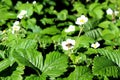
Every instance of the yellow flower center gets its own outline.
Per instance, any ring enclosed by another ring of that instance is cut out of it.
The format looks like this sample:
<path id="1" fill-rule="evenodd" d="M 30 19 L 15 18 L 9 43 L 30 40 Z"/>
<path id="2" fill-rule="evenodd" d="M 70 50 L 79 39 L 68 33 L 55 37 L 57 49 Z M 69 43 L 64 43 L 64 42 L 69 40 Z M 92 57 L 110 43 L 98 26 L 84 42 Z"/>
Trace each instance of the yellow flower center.
<path id="1" fill-rule="evenodd" d="M 80 22 L 84 23 L 86 21 L 83 19 L 81 19 Z"/>
<path id="2" fill-rule="evenodd" d="M 16 28 L 15 26 L 14 30 L 18 30 L 17 26 Z"/>
<path id="3" fill-rule="evenodd" d="M 94 48 L 97 48 L 97 46 L 98 45 L 94 44 Z"/>
<path id="4" fill-rule="evenodd" d="M 18 26 L 14 26 L 13 30 L 16 31 L 20 30 L 19 29 L 19 27 Z"/>

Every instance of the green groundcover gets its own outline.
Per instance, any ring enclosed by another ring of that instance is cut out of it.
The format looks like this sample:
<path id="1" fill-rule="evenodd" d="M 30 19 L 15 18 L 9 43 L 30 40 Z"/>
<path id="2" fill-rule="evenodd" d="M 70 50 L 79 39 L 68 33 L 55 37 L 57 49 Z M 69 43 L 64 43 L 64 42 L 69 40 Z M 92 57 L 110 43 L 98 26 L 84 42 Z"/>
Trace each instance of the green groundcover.
<path id="1" fill-rule="evenodd" d="M 120 80 L 120 0 L 35 0 L 0 0 L 0 80 Z"/>

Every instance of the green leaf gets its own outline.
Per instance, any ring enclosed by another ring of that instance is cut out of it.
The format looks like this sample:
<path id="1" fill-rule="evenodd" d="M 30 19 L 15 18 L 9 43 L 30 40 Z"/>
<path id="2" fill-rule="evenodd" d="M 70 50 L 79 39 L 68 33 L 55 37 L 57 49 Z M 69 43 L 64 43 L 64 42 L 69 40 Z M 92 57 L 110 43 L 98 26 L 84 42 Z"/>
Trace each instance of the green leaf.
<path id="1" fill-rule="evenodd" d="M 5 20 L 0 20 L 0 25 L 1 27 L 4 23 L 5 25 Z M 0 19 L 2 19 L 1 16 Z M 0 15 L 1 15 L 1 14 L 0 13 Z"/>
<path id="2" fill-rule="evenodd" d="M 1 61 L 0 62 L 0 72 L 8 67 L 12 64 L 14 63 L 8 58 L 5 59 Z"/>
<path id="3" fill-rule="evenodd" d="M 84 23 L 84 28 L 82 29 L 86 32 L 92 30 L 90 29 L 94 29 L 94 26 L 95 28 L 97 21 L 96 23 L 95 19 L 91 20 L 93 19 L 89 20 L 85 25 Z"/>
<path id="4" fill-rule="evenodd" d="M 43 36 L 39 38 L 39 41 L 41 45 L 40 46 L 40 47 L 45 48 L 51 44 L 52 42 L 51 37 L 47 36 Z"/>
<path id="5" fill-rule="evenodd" d="M 30 18 L 32 19 L 28 19 L 27 21 L 23 19 L 22 21 L 21 19 L 22 26 L 27 29 L 31 29 L 34 30 L 34 27 L 36 23 L 36 19 L 34 18 Z"/>
<path id="6" fill-rule="evenodd" d="M 67 10 L 63 10 L 61 11 L 57 14 L 57 18 L 60 20 L 66 20 L 67 19 L 68 11 Z"/>
<path id="7" fill-rule="evenodd" d="M 119 37 L 119 29 L 115 24 L 111 23 L 109 23 L 109 27 L 108 28 L 103 30 L 102 33 L 102 37 L 107 40 L 114 39 L 112 38 Z"/>
<path id="8" fill-rule="evenodd" d="M 98 26 L 104 28 L 108 28 L 111 22 L 109 21 L 103 21 L 105 22 L 101 22 Z"/>
<path id="9" fill-rule="evenodd" d="M 75 48 L 82 47 L 89 47 L 89 44 L 94 42 L 94 41 L 91 37 L 85 36 L 80 36 L 79 39 L 78 37 L 76 41 L 77 45 L 76 43 Z"/>
<path id="10" fill-rule="evenodd" d="M 89 11 L 93 11 L 93 9 L 95 9 L 98 5 L 99 7 L 99 3 L 91 3 L 93 4 L 89 5 Z"/>
<path id="11" fill-rule="evenodd" d="M 12 1 L 10 0 L 2 0 L 3 2 L 10 6 L 12 6 Z"/>
<path id="12" fill-rule="evenodd" d="M 72 60 L 73 64 L 76 64 L 81 63 L 86 60 L 86 55 L 84 54 L 79 54 L 78 56 L 74 55 L 70 55 L 70 59 Z"/>
<path id="13" fill-rule="evenodd" d="M 15 19 L 16 19 L 16 14 L 12 12 L 8 11 L 10 12 L 6 11 L 4 11 L 0 10 L 0 15 L 3 15 L 4 13 L 4 16 L 0 16 L 1 21 L 2 20 Z"/>
<path id="14" fill-rule="evenodd" d="M 34 27 L 36 23 L 36 19 L 34 18 L 29 19 L 27 21 L 27 25 L 28 23 L 27 27 L 31 29 L 34 28 Z"/>
<path id="15" fill-rule="evenodd" d="M 27 15 L 28 17 L 32 15 L 33 13 L 33 8 L 32 4 L 28 3 L 24 3 L 24 4 L 20 2 L 18 2 L 15 7 L 17 10 L 21 11 L 22 10 L 26 10 L 27 11 Z"/>
<path id="16" fill-rule="evenodd" d="M 95 17 L 99 19 L 101 19 L 102 18 L 104 13 L 103 13 L 102 9 L 98 9 L 100 8 L 96 9 L 98 8 L 94 9 Z"/>
<path id="17" fill-rule="evenodd" d="M 35 49 L 37 45 L 37 44 L 36 40 L 32 39 L 34 40 L 30 39 L 20 39 L 18 42 L 17 46 L 15 46 L 16 48 L 21 49 L 26 49 L 31 48 Z"/>
<path id="18" fill-rule="evenodd" d="M 42 30 L 41 33 L 42 34 L 54 35 L 60 32 L 55 26 L 51 26 L 53 27 L 49 27 Z"/>
<path id="19" fill-rule="evenodd" d="M 33 75 L 28 76 L 24 79 L 27 80 L 46 80 L 46 76 L 42 74 L 42 75 L 39 76 Z"/>
<path id="20" fill-rule="evenodd" d="M 103 49 L 98 49 L 98 52 L 102 55 L 106 56 L 108 59 L 112 61 L 120 67 L 120 52 L 118 51 L 109 50 Z"/>
<path id="21" fill-rule="evenodd" d="M 53 41 L 58 42 L 64 37 L 61 35 L 56 35 L 51 38 L 52 40 Z"/>
<path id="22" fill-rule="evenodd" d="M 88 55 L 93 54 L 97 54 L 98 53 L 96 49 L 92 48 L 88 48 L 88 50 L 84 53 L 86 54 L 90 54 Z"/>
<path id="23" fill-rule="evenodd" d="M 115 34 L 110 30 L 108 29 L 106 29 L 102 31 L 102 38 L 106 40 L 111 40 L 115 38 Z"/>
<path id="24" fill-rule="evenodd" d="M 26 49 L 31 48 L 35 49 L 37 46 L 37 42 L 34 38 L 33 40 L 33 37 L 28 38 L 24 39 L 20 39 L 16 37 L 16 39 L 14 36 L 10 35 L 9 38 L 5 43 L 7 46 L 17 49 Z M 35 36 L 34 35 L 34 37 L 35 37 Z M 12 40 L 12 38 L 13 38 L 13 39 Z M 14 40 L 14 38 L 15 38 L 15 39 Z"/>
<path id="25" fill-rule="evenodd" d="M 43 9 L 43 5 L 39 4 L 35 5 L 34 6 L 34 11 L 38 13 L 39 14 L 43 12 L 41 10 Z"/>
<path id="26" fill-rule="evenodd" d="M 110 0 L 110 2 L 115 4 L 119 2 L 119 0 Z"/>
<path id="27" fill-rule="evenodd" d="M 100 5 L 102 4 L 96 3 L 91 3 L 93 4 L 89 5 L 89 15 L 95 18 L 100 19 L 103 17 L 102 5 L 101 7 Z"/>
<path id="28" fill-rule="evenodd" d="M 46 55 L 46 60 L 45 58 L 44 66 L 42 71 L 45 75 L 46 74 L 51 77 L 57 77 L 61 75 L 62 74 L 64 74 L 62 73 L 66 71 L 68 61 L 67 60 L 67 56 L 62 54 L 58 52 L 50 52 L 50 53 Z"/>
<path id="29" fill-rule="evenodd" d="M 25 69 L 24 65 L 19 64 L 15 71 L 13 71 L 12 75 L 8 78 L 11 78 L 8 80 L 23 80 L 23 77 L 22 76 L 24 72 L 24 67 Z"/>
<path id="30" fill-rule="evenodd" d="M 67 80 L 92 80 L 92 76 L 93 77 L 89 68 L 84 66 L 78 66 L 80 67 L 75 67 L 75 70 L 70 74 L 68 78 L 64 79 Z"/>
<path id="31" fill-rule="evenodd" d="M 44 25 L 49 24 L 54 24 L 54 19 L 48 18 L 44 18 L 40 20 Z"/>
<path id="32" fill-rule="evenodd" d="M 118 69 L 115 63 L 111 61 L 112 60 L 105 58 L 107 57 L 101 56 L 103 57 L 96 57 L 94 58 L 92 70 L 93 70 L 93 74 L 98 76 L 99 75 L 106 76 L 104 75 L 109 76 L 118 77 Z"/>
<path id="33" fill-rule="evenodd" d="M 79 1 L 77 2 L 76 0 L 73 5 L 73 7 L 72 11 L 77 11 L 78 15 L 85 14 L 87 13 L 87 10 L 85 9 L 85 5 L 84 5 Z"/>
<path id="34" fill-rule="evenodd" d="M 28 66 L 36 70 L 37 72 L 38 68 L 40 70 L 42 70 L 43 64 L 43 58 L 41 53 L 33 49 L 16 49 L 18 50 L 14 50 L 13 55 L 13 56 L 17 61 L 18 62 L 26 66 Z"/>
<path id="35" fill-rule="evenodd" d="M 98 29 L 94 29 L 89 31 L 85 33 L 85 35 L 94 39 L 100 38 L 101 36 L 101 29 L 97 28 Z"/>

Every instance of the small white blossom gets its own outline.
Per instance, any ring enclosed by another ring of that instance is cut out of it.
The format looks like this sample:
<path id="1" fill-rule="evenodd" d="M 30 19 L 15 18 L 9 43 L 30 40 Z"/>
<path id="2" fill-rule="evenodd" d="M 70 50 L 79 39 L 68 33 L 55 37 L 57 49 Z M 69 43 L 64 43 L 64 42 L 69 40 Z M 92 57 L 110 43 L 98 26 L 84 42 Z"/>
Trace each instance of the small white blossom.
<path id="1" fill-rule="evenodd" d="M 19 21 L 15 21 L 13 24 L 12 30 L 12 34 L 14 34 L 16 32 L 20 30 Z"/>
<path id="2" fill-rule="evenodd" d="M 107 15 L 113 15 L 113 13 L 116 17 L 119 13 L 120 12 L 115 10 L 114 12 L 111 8 L 110 9 L 109 7 L 106 11 Z"/>
<path id="3" fill-rule="evenodd" d="M 75 31 L 75 26 L 74 25 L 70 25 L 66 30 L 65 28 L 65 32 L 70 32 Z"/>
<path id="4" fill-rule="evenodd" d="M 16 21 L 12 24 L 15 25 L 19 25 L 19 21 Z"/>
<path id="5" fill-rule="evenodd" d="M 75 42 L 75 40 L 70 39 L 66 39 L 68 40 L 62 42 L 62 47 L 64 50 L 68 50 L 74 48 Z"/>
<path id="6" fill-rule="evenodd" d="M 94 45 L 94 43 L 90 46 L 94 48 L 95 48 L 95 49 L 99 47 L 100 45 L 97 41 Z"/>
<path id="7" fill-rule="evenodd" d="M 20 26 L 13 26 L 12 29 L 12 34 L 16 33 L 15 32 L 15 31 L 19 31 L 20 30 Z"/>
<path id="8" fill-rule="evenodd" d="M 80 15 L 82 16 L 78 17 L 76 22 L 75 23 L 79 25 L 81 25 L 85 24 L 88 20 L 88 18 L 83 15 Z"/>
<path id="9" fill-rule="evenodd" d="M 114 11 L 115 16 L 117 16 L 119 13 L 119 11 Z"/>
<path id="10" fill-rule="evenodd" d="M 110 8 L 109 7 L 106 11 L 107 15 L 112 15 L 113 14 L 113 10 Z"/>
<path id="11" fill-rule="evenodd" d="M 27 13 L 27 11 L 26 10 L 22 10 L 17 16 L 17 18 L 22 19 Z"/>
<path id="12" fill-rule="evenodd" d="M 31 2 L 34 4 L 36 4 L 36 1 Z"/>

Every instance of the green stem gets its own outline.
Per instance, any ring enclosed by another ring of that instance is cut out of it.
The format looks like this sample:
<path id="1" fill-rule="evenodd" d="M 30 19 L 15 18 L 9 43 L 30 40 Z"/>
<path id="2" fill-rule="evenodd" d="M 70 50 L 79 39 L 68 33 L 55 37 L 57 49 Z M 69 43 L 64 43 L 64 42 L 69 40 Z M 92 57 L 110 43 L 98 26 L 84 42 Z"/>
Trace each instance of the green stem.
<path id="1" fill-rule="evenodd" d="M 80 36 L 84 27 L 85 26 L 80 27 L 79 33 L 78 36 L 79 37 Z"/>
<path id="2" fill-rule="evenodd" d="M 112 14 L 112 22 L 116 21 L 115 20 L 115 14 Z"/>

